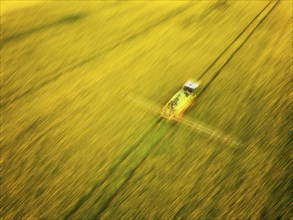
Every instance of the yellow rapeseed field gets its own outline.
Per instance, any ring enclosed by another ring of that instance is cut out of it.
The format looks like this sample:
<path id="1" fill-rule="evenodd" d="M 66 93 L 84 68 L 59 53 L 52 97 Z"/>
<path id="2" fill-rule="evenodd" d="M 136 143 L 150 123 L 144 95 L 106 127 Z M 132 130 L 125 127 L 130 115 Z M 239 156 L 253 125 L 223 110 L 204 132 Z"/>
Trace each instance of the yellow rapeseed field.
<path id="1" fill-rule="evenodd" d="M 291 152 L 292 52 L 292 6 L 290 1 L 214 1 L 38 1 L 23 8 L 17 3 L 1 2 L 1 103 L 1 219 L 291 219 Z M 239 141 L 238 145 L 215 137 L 200 129 L 194 129 L 177 122 L 171 122 L 161 119 L 157 111 L 149 111 L 148 106 L 162 108 L 188 78 L 199 79 L 202 86 L 195 105 L 186 112 L 186 118 L 198 124 L 203 123 L 213 130 L 229 135 Z M 128 94 L 137 102 L 127 99 Z"/>

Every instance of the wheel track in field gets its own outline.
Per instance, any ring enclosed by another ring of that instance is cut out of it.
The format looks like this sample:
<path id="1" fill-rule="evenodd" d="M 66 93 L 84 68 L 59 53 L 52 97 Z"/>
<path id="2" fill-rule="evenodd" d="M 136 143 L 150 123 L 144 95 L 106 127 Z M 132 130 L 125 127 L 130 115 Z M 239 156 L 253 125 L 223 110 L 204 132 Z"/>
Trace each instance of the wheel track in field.
<path id="1" fill-rule="evenodd" d="M 115 192 L 102 206 L 95 214 L 94 219 L 100 219 L 105 210 L 109 207 L 111 203 L 123 189 L 127 184 L 133 177 L 134 176 L 136 171 L 142 167 L 144 163 L 151 154 L 159 147 L 163 144 L 166 139 L 174 134 L 177 129 L 176 128 L 173 124 L 162 136 L 159 140 L 154 143 L 150 148 L 149 146 L 149 151 L 144 155 L 142 159 L 135 167 L 127 178 L 123 183 Z"/>
<path id="2" fill-rule="evenodd" d="M 96 184 L 89 193 L 82 197 L 70 211 L 65 215 L 65 219 L 69 219 L 91 198 L 95 191 L 107 181 L 115 171 L 122 162 L 126 160 L 129 155 L 145 141 L 147 137 L 151 135 L 156 129 L 157 126 L 161 125 L 162 120 L 160 119 L 154 123 L 150 125 L 147 130 L 132 147 L 130 147 L 114 165 L 110 169 L 110 170 L 104 179 Z M 135 173 L 143 164 L 153 151 L 159 147 L 171 134 L 171 133 L 177 131 L 174 126 L 169 129 L 151 146 L 147 152 L 136 166 L 132 169 L 127 177 L 113 194 L 109 196 L 94 215 L 93 218 L 100 218 L 104 212 L 109 206 L 116 197 L 127 184 L 135 174 Z M 206 85 L 199 95 L 200 96 L 206 91 L 214 80 L 218 77 L 220 73 L 223 69 L 231 60 L 234 56 L 242 47 L 248 40 L 252 36 L 255 31 L 265 19 L 273 10 L 279 2 L 279 0 L 269 11 L 257 24 L 244 40 L 221 66 L 211 78 Z M 263 13 L 269 6 L 273 2 L 269 2 L 240 33 L 211 64 L 200 76 L 199 79 L 202 79 L 217 63 L 225 54 L 246 32 L 249 28 Z M 189 206 L 185 205 L 176 213 L 175 218 L 180 217 L 183 211 L 189 211 Z M 215 151 L 206 161 L 212 161 L 216 157 L 217 151 Z M 98 202 L 101 197 L 99 197 L 93 201 Z"/>
<path id="3" fill-rule="evenodd" d="M 245 44 L 255 32 L 257 29 L 271 13 L 276 7 L 279 3 L 280 1 L 278 0 L 260 20 L 247 36 L 244 39 L 236 49 L 229 56 L 220 67 L 212 76 L 204 87 L 200 92 L 198 96 L 199 97 L 203 95 L 215 80 L 220 74 L 221 72 L 227 65 L 232 59 L 235 55 Z M 270 1 L 254 18 L 244 29 L 232 42 L 212 63 L 200 76 L 199 79 L 200 80 L 210 71 L 212 67 L 216 65 L 219 60 L 227 54 L 225 54 L 234 44 L 238 43 L 237 42 L 246 32 L 257 20 L 263 13 L 273 2 L 274 1 Z"/>
<path id="4" fill-rule="evenodd" d="M 148 136 L 156 131 L 156 129 L 160 127 L 162 120 L 160 117 L 159 119 L 153 122 L 139 138 L 133 145 L 118 158 L 117 162 L 116 162 L 112 165 L 107 173 L 104 178 L 95 184 L 88 193 L 80 198 L 73 208 L 70 209 L 65 215 L 64 219 L 68 219 L 73 215 L 86 203 L 88 199 L 90 199 L 96 190 L 98 189 L 109 180 L 116 170 L 120 164 L 124 162 L 131 154 L 134 150 L 138 148 Z M 134 170 L 138 170 L 139 165 L 134 169 Z M 135 171 L 130 174 L 133 175 Z M 128 178 L 127 182 L 131 178 Z M 143 159 L 140 164 L 142 163 Z"/>
<path id="5" fill-rule="evenodd" d="M 240 39 L 240 38 L 251 25 L 257 18 L 258 16 L 262 14 L 265 9 L 269 6 L 271 2 L 267 4 L 248 24 L 239 34 L 219 55 L 207 68 L 206 70 L 201 73 L 202 74 L 198 76 L 198 80 L 201 80 L 211 69 L 220 59 L 237 40 Z"/>
<path id="6" fill-rule="evenodd" d="M 192 2 L 188 4 L 167 12 L 163 18 L 156 22 L 152 22 L 144 29 L 130 36 L 129 36 L 122 40 L 115 43 L 111 46 L 90 56 L 71 65 L 64 68 L 60 67 L 50 72 L 56 73 L 56 75 L 49 77 L 35 86 L 30 88 L 26 90 L 20 94 L 13 97 L 8 97 L 8 101 L 4 101 L 1 97 L 0 108 L 4 108 L 8 106 L 18 100 L 26 96 L 33 94 L 37 92 L 44 87 L 57 80 L 65 74 L 70 72 L 92 61 L 101 57 L 114 50 L 120 46 L 128 43 L 132 41 L 141 36 L 150 32 L 160 25 L 179 15 L 183 13 L 193 6 Z"/>

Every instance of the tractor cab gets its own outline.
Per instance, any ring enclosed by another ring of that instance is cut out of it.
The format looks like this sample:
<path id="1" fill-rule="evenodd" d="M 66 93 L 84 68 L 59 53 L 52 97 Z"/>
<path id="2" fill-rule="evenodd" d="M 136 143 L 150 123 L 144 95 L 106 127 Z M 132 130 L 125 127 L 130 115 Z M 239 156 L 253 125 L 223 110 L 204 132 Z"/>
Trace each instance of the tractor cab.
<path id="1" fill-rule="evenodd" d="M 199 87 L 199 83 L 189 80 L 190 81 L 188 81 L 184 84 L 183 89 L 185 95 L 188 96 L 191 94 L 194 94 L 195 95 Z"/>

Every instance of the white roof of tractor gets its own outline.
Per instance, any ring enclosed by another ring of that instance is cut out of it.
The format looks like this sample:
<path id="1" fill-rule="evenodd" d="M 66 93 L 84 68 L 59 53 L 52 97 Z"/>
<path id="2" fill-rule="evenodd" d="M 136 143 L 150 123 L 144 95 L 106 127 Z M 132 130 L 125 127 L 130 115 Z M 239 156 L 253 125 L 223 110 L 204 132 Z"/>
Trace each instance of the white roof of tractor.
<path id="1" fill-rule="evenodd" d="M 195 89 L 199 87 L 199 83 L 195 81 L 191 80 L 189 80 L 183 85 L 186 87 L 193 89 Z"/>

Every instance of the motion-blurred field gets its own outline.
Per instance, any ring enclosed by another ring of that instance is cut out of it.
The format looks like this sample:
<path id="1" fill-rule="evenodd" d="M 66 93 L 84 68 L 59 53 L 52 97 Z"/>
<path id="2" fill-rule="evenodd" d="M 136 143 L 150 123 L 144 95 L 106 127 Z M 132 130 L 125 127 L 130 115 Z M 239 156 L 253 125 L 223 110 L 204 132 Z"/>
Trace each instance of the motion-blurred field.
<path id="1" fill-rule="evenodd" d="M 208 84 L 222 64 L 215 65 L 202 79 L 203 86 L 210 85 L 199 97 L 195 106 L 187 112 L 188 116 L 236 137 L 242 142 L 242 146 L 235 146 L 186 127 L 164 121 L 157 123 L 159 116 L 136 104 L 125 100 L 125 95 L 131 93 L 163 106 L 188 78 L 198 78 L 245 28 L 269 2 L 263 1 L 201 1 L 197 2 L 177 1 L 93 2 L 49 2 L 5 13 L 1 18 L 1 218 L 6 219 L 67 219 L 90 219 L 94 218 L 121 219 L 290 219 L 291 215 L 291 176 L 290 140 L 292 48 L 292 6 L 290 1 L 281 1 L 260 24 L 249 38 L 222 69 L 216 79 Z M 233 51 L 222 58 L 224 63 Z"/>

